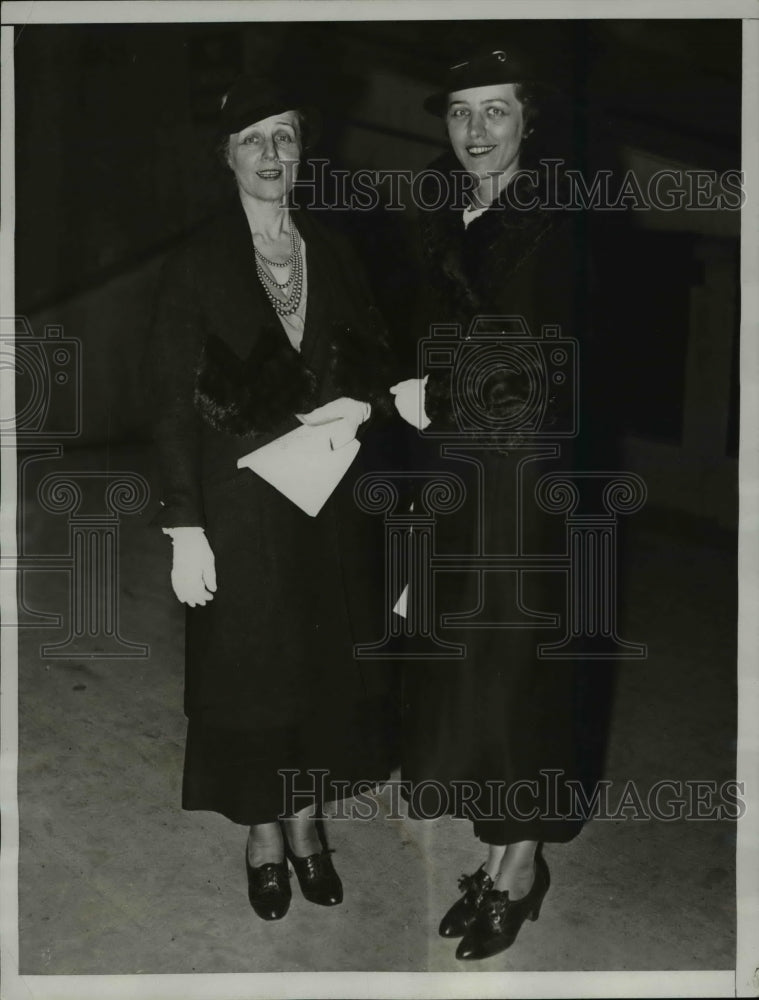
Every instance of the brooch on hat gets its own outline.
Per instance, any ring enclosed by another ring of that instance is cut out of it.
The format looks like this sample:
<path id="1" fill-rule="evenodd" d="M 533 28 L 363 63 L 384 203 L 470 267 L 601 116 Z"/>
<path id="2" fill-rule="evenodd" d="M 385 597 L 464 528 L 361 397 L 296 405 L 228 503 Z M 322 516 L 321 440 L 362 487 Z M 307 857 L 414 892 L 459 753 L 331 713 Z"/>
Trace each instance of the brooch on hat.
<path id="1" fill-rule="evenodd" d="M 502 50 L 494 50 L 493 52 L 481 57 L 474 61 L 481 61 L 490 57 L 493 56 L 500 62 L 504 63 L 507 59 L 506 53 Z M 459 69 L 469 65 L 470 61 L 466 61 L 455 65 L 449 67 L 450 71 Z"/>

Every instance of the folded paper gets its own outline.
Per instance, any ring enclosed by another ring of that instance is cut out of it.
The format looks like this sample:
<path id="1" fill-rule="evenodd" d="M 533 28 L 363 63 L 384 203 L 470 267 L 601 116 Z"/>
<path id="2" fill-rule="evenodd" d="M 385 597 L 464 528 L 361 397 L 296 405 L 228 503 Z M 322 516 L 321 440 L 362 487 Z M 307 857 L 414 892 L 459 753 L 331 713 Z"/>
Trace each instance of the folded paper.
<path id="1" fill-rule="evenodd" d="M 303 425 L 237 460 L 237 468 L 248 468 L 269 483 L 307 514 L 316 517 L 353 462 L 360 448 L 359 442 L 354 439 L 343 447 L 333 450 L 330 439 L 335 422 L 312 426 Z"/>

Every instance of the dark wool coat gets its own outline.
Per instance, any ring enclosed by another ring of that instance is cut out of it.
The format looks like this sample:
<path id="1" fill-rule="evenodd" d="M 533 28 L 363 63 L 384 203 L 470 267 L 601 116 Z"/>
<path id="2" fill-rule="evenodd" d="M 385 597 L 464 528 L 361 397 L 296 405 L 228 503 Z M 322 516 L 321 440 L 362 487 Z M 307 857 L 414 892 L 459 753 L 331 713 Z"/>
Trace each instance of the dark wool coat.
<path id="1" fill-rule="evenodd" d="M 353 482 L 365 471 L 380 468 L 392 446 L 394 410 L 387 390 L 395 378 L 380 319 L 350 247 L 301 209 L 292 213 L 306 246 L 308 293 L 304 335 L 300 352 L 293 349 L 257 278 L 250 230 L 238 200 L 225 213 L 190 239 L 166 264 L 156 310 L 150 354 L 150 378 L 162 503 L 158 523 L 164 527 L 203 526 L 215 556 L 218 589 L 211 603 L 187 611 L 185 710 L 190 720 L 184 791 L 184 807 L 215 809 L 241 823 L 273 819 L 274 775 L 278 767 L 328 767 L 335 778 L 380 778 L 387 770 L 384 748 L 389 673 L 386 667 L 355 661 L 352 645 L 382 636 L 382 519 L 360 512 L 353 499 Z M 237 470 L 236 459 L 299 425 L 294 415 L 344 395 L 373 403 L 372 417 L 360 430 L 362 448 L 347 475 L 320 513 L 312 519 L 248 469 Z"/>
<path id="2" fill-rule="evenodd" d="M 541 781 L 540 770 L 559 769 L 565 778 L 578 778 L 578 753 L 582 724 L 576 710 L 576 672 L 571 662 L 539 660 L 536 643 L 560 640 L 561 629 L 524 611 L 566 619 L 565 586 L 562 572 L 508 573 L 443 572 L 435 576 L 435 612 L 438 623 L 445 614 L 470 615 L 468 623 L 442 629 L 441 638 L 465 645 L 465 658 L 411 663 L 404 671 L 404 776 L 419 786 L 430 778 L 448 784 L 448 811 L 454 811 L 453 781 L 487 782 Z M 560 442 L 559 455 L 525 461 L 521 434 L 495 439 L 485 418 L 477 447 L 467 447 L 475 439 L 459 432 L 455 407 L 464 401 L 491 419 L 518 411 L 529 389 L 524 380 L 495 361 L 477 397 L 474 384 L 451 376 L 451 367 L 429 369 L 426 404 L 432 431 L 450 430 L 457 454 L 442 455 L 439 442 L 420 440 L 414 460 L 419 468 L 455 473 L 466 483 L 467 501 L 455 514 L 437 516 L 436 552 L 546 555 L 566 552 L 563 519 L 539 511 L 532 496 L 537 479 L 545 473 L 589 464 L 598 450 L 587 433 L 594 420 L 589 409 L 590 381 L 581 374 L 575 386 L 580 398 L 580 436 L 574 440 L 550 436 L 570 424 L 573 407 L 570 369 L 561 387 L 547 379 L 544 424 L 548 442 Z M 459 209 L 448 206 L 422 214 L 421 226 L 426 272 L 420 309 L 420 336 L 427 337 L 433 324 L 459 324 L 464 337 L 474 316 L 521 317 L 537 342 L 544 325 L 560 325 L 562 335 L 588 343 L 591 297 L 591 275 L 582 217 L 548 209 L 517 210 L 503 196 L 465 229 Z M 475 831 L 485 842 L 502 844 L 529 839 L 567 841 L 579 831 L 580 821 L 499 819 L 498 812 L 514 811 L 502 797 L 496 802 L 487 790 L 476 798 Z M 557 813 L 541 783 L 539 797 L 527 792 L 516 806 L 526 815 L 534 809 Z M 418 813 L 439 811 L 432 794 L 417 798 Z M 529 184 L 518 191 L 523 204 L 536 193 Z M 524 477 L 521 491 L 516 487 L 519 463 Z M 559 813 L 569 801 L 562 796 Z"/>

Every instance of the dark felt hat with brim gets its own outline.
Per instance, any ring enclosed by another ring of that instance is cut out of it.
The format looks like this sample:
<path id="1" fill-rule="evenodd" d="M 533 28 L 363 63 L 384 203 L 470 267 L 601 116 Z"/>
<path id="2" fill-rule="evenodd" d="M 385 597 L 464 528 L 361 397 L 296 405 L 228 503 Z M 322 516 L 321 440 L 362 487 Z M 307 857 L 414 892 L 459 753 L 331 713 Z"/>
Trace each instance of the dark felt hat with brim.
<path id="1" fill-rule="evenodd" d="M 528 83 L 540 89 L 548 89 L 526 57 L 516 53 L 511 54 L 508 50 L 495 49 L 491 51 L 480 52 L 458 62 L 448 68 L 441 89 L 424 100 L 424 109 L 437 117 L 445 117 L 448 105 L 448 96 L 454 92 L 477 87 L 516 83 Z"/>
<path id="2" fill-rule="evenodd" d="M 274 115 L 289 111 L 299 111 L 305 119 L 307 130 L 307 140 L 304 145 L 313 145 L 320 128 L 321 117 L 318 109 L 304 100 L 302 91 L 280 84 L 265 76 L 247 74 L 237 79 L 229 89 L 222 100 L 217 126 L 220 137 L 228 136 Z"/>

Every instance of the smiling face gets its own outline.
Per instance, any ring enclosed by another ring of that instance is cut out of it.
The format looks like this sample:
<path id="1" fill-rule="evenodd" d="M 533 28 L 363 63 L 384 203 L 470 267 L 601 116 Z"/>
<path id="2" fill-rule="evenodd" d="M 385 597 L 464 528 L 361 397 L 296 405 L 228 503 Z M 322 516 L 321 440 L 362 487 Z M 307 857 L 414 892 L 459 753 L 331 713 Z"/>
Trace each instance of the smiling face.
<path id="1" fill-rule="evenodd" d="M 295 111 L 287 111 L 257 122 L 230 136 L 227 153 L 227 162 L 234 173 L 242 196 L 265 201 L 281 201 L 291 189 L 295 181 L 301 152 L 301 146 L 298 117 Z"/>
<path id="2" fill-rule="evenodd" d="M 455 155 L 465 169 L 481 178 L 498 171 L 504 180 L 518 169 L 520 148 L 524 132 L 523 106 L 516 96 L 513 83 L 472 88 L 450 93 L 446 121 L 448 133 Z"/>

